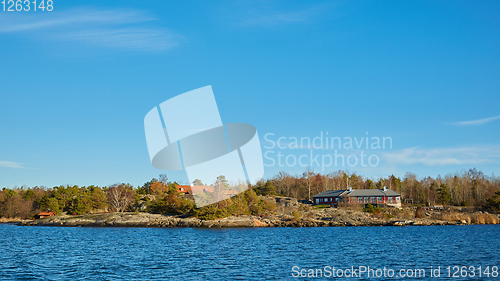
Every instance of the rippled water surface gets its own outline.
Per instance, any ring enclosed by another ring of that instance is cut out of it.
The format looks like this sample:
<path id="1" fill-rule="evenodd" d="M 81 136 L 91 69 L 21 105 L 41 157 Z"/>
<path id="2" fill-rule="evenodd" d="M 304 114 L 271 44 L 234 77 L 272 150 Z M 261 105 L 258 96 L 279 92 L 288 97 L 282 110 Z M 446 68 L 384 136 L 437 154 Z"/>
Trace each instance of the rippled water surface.
<path id="1" fill-rule="evenodd" d="M 320 269 L 326 266 L 345 268 L 364 266 L 374 268 L 390 268 L 397 270 L 404 268 L 427 268 L 441 266 L 441 274 L 446 266 L 500 266 L 500 225 L 395 227 L 273 228 L 205 229 L 179 228 L 109 228 L 25 227 L 0 223 L 0 279 L 93 280 L 139 279 L 208 280 L 294 280 L 292 266 L 298 269 Z M 431 279 L 427 270 L 425 279 Z M 440 280 L 449 279 L 441 276 Z"/>

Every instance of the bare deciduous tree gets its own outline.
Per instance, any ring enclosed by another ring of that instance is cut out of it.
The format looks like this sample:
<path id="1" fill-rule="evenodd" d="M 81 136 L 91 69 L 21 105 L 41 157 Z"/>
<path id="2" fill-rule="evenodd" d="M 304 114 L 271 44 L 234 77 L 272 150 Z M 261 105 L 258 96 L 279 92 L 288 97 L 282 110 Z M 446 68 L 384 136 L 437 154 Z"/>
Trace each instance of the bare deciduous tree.
<path id="1" fill-rule="evenodd" d="M 307 182 L 308 196 L 308 200 L 311 200 L 311 182 L 313 179 L 313 178 L 315 175 L 311 167 L 307 167 L 307 168 L 306 172 L 303 173 L 303 177 L 305 178 Z"/>
<path id="2" fill-rule="evenodd" d="M 129 185 L 121 184 L 115 184 L 108 189 L 107 193 L 108 201 L 112 209 L 118 212 L 123 212 L 128 205 L 132 203 L 134 199 L 134 195 Z"/>

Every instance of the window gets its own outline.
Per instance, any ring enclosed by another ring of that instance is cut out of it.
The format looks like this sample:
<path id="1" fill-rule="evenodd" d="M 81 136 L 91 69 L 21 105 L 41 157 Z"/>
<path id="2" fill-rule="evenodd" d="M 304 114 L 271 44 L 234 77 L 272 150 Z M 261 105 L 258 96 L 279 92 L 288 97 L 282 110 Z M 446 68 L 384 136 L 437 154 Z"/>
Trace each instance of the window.
<path id="1" fill-rule="evenodd" d="M 338 202 L 339 200 L 339 198 L 337 196 L 335 199 L 335 202 Z"/>
<path id="2" fill-rule="evenodd" d="M 358 197 L 358 203 L 363 203 L 363 198 L 362 197 Z"/>
<path id="3" fill-rule="evenodd" d="M 370 197 L 370 203 L 376 203 L 376 197 Z"/>
<path id="4" fill-rule="evenodd" d="M 369 197 L 364 197 L 364 203 L 369 203 Z"/>
<path id="5" fill-rule="evenodd" d="M 383 202 L 382 197 L 377 197 L 377 202 Z"/>
<path id="6" fill-rule="evenodd" d="M 393 197 L 388 197 L 388 203 L 393 203 Z"/>
<path id="7" fill-rule="evenodd" d="M 316 199 L 316 204 L 320 203 L 319 202 L 319 199 Z"/>
<path id="8" fill-rule="evenodd" d="M 400 197 L 396 197 L 396 201 L 400 201 Z"/>

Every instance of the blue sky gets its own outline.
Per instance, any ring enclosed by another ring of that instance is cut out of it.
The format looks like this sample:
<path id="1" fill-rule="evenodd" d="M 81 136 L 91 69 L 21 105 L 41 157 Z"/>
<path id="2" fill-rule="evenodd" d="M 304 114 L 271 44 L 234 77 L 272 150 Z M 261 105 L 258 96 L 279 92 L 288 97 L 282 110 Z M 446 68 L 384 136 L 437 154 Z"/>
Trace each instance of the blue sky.
<path id="1" fill-rule="evenodd" d="M 489 175 L 498 173 L 500 166 L 500 78 L 500 3 L 496 1 L 339 1 L 335 2 L 277 1 L 210 2 L 194 1 L 55 1 L 53 12 L 0 12 L 0 187 L 71 184 L 84 185 L 107 185 L 122 181 L 140 185 L 161 173 L 166 173 L 170 180 L 187 181 L 184 173 L 157 170 L 150 163 L 143 128 L 144 116 L 151 108 L 168 99 L 196 88 L 212 85 L 223 122 L 249 123 L 257 127 L 264 153 L 275 156 L 279 152 L 296 158 L 304 154 L 334 155 L 332 149 L 267 149 L 270 145 L 263 135 L 274 134 L 274 140 L 280 137 L 315 138 L 322 132 L 342 138 L 391 137 L 392 148 L 363 151 L 369 155 L 377 155 L 379 162 L 377 166 L 311 167 L 317 172 L 327 173 L 343 169 L 374 179 L 392 174 L 403 177 L 409 170 L 419 177 L 445 175 L 475 167 Z M 282 170 L 295 174 L 306 170 L 298 164 L 290 167 L 270 166 L 270 159 L 265 159 L 265 177 L 271 177 Z M 359 155 L 360 149 L 342 149 L 336 153 Z"/>

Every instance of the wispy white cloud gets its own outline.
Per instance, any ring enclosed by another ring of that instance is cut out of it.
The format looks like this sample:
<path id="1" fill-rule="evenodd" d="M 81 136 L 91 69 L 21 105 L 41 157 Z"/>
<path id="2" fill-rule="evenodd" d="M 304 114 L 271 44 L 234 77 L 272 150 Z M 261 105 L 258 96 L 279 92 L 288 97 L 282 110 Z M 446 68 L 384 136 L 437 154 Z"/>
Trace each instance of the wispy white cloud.
<path id="1" fill-rule="evenodd" d="M 468 121 L 454 122 L 449 124 L 455 125 L 464 126 L 469 126 L 480 125 L 494 121 L 500 119 L 500 116 L 496 116 L 488 118 L 474 120 Z"/>
<path id="2" fill-rule="evenodd" d="M 109 10 L 80 8 L 66 11 L 54 12 L 49 14 L 10 14 L 0 18 L 0 33 L 15 33 L 31 37 L 49 39 L 66 42 L 74 42 L 94 46 L 140 50 L 163 50 L 178 45 L 179 36 L 165 28 L 160 27 L 154 24 L 157 19 L 141 11 L 131 10 Z"/>
<path id="3" fill-rule="evenodd" d="M 273 26 L 292 23 L 299 23 L 306 22 L 310 20 L 322 12 L 322 7 L 318 6 L 314 6 L 302 10 L 287 12 L 275 12 L 277 11 L 269 12 L 255 11 L 251 12 L 241 21 L 241 25 L 246 26 Z"/>
<path id="4" fill-rule="evenodd" d="M 407 165 L 418 164 L 423 164 L 429 166 L 456 165 L 465 164 L 500 163 L 500 146 L 493 146 L 491 147 L 471 147 L 451 148 L 429 149 L 418 147 L 414 147 L 392 152 L 386 152 L 380 154 L 389 164 L 403 164 Z"/>
<path id="5" fill-rule="evenodd" d="M 102 10 L 82 8 L 60 12 L 55 12 L 49 16 L 40 14 L 38 15 L 31 15 L 19 16 L 7 15 L 2 18 L 2 24 L 0 27 L 0 32 L 12 32 L 36 30 L 82 24 L 86 25 L 91 24 L 120 24 L 141 22 L 155 20 L 153 17 L 147 16 L 139 11 L 123 10 Z"/>
<path id="6" fill-rule="evenodd" d="M 23 169 L 25 168 L 22 163 L 15 162 L 9 161 L 0 161 L 0 167 L 12 168 L 17 169 Z"/>
<path id="7" fill-rule="evenodd" d="M 117 48 L 121 48 L 149 50 L 161 50 L 176 46 L 178 44 L 164 31 L 139 28 L 120 28 L 122 29 L 92 30 L 83 30 L 59 36 L 60 40 L 84 42 L 89 45 Z"/>

